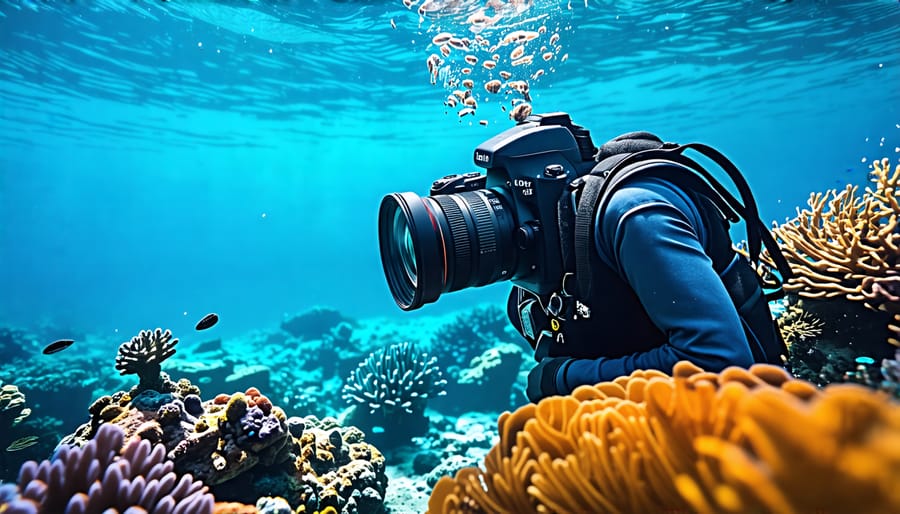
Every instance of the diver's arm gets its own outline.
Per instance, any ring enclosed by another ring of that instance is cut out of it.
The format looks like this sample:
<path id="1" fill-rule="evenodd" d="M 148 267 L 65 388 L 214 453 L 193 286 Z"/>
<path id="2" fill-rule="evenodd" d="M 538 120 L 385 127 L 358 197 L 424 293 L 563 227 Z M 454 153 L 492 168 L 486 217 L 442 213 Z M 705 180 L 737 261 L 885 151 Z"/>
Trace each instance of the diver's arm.
<path id="1" fill-rule="evenodd" d="M 724 286 L 714 269 L 686 215 L 669 202 L 655 201 L 636 205 L 620 205 L 618 216 L 608 217 L 602 232 L 610 235 L 598 241 L 598 248 L 635 291 L 650 318 L 659 329 L 668 336 L 668 343 L 654 349 L 617 358 L 575 359 L 566 362 L 557 375 L 557 386 L 561 392 L 570 391 L 579 385 L 608 381 L 640 369 L 656 369 L 670 373 L 675 363 L 681 360 L 688 360 L 709 371 L 718 371 L 730 365 L 751 366 L 753 359 L 740 319 Z M 620 341 L 626 349 L 630 341 Z"/>

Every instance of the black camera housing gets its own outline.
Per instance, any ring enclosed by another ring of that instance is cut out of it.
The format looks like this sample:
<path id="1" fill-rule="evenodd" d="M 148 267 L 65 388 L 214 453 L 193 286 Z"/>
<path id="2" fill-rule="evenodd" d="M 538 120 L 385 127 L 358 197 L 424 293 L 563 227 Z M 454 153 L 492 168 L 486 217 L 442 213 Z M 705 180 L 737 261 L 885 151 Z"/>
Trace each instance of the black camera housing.
<path id="1" fill-rule="evenodd" d="M 563 266 L 558 223 L 558 203 L 567 192 L 569 183 L 593 169 L 596 150 L 586 129 L 574 124 L 565 112 L 533 116 L 479 145 L 474 153 L 474 163 L 487 171 L 448 175 L 433 182 L 429 196 L 422 197 L 412 192 L 390 193 L 382 199 L 378 214 L 379 246 L 386 279 L 397 304 L 402 310 L 412 310 L 435 301 L 443 293 L 508 280 L 532 292 L 543 295 L 557 289 L 562 278 Z"/>
<path id="2" fill-rule="evenodd" d="M 432 184 L 431 195 L 454 193 L 490 188 L 502 201 L 492 203 L 495 211 L 510 209 L 516 226 L 514 270 L 509 278 L 515 284 L 538 294 L 544 294 L 558 288 L 562 273 L 562 257 L 558 224 L 558 203 L 572 181 L 590 171 L 596 163 L 594 157 L 596 150 L 588 130 L 573 123 L 567 113 L 559 112 L 530 116 L 524 121 L 484 142 L 475 149 L 473 159 L 476 165 L 486 169 L 485 175 L 474 172 L 443 177 Z"/>

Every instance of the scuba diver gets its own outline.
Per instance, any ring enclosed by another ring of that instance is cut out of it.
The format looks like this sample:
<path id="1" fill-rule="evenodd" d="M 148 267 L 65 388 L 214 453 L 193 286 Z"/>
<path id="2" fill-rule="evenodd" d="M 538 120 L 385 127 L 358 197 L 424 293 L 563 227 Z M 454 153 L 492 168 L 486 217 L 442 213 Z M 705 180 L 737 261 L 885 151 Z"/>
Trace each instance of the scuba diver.
<path id="1" fill-rule="evenodd" d="M 514 285 L 507 304 L 510 321 L 532 347 L 537 364 L 529 374 L 526 395 L 533 402 L 549 396 L 571 393 L 576 387 L 611 380 L 642 368 L 670 372 L 677 361 L 687 360 L 708 371 L 760 363 L 786 365 L 787 350 L 767 303 L 780 292 L 780 278 L 758 260 L 764 244 L 782 279 L 790 278 L 790 269 L 759 214 L 748 185 L 736 167 L 719 152 L 705 145 L 666 143 L 648 131 L 623 134 L 596 149 L 587 130 L 573 123 L 565 112 L 532 116 L 476 148 L 473 161 L 488 172 L 450 175 L 434 182 L 429 197 L 397 192 L 384 197 L 379 214 L 379 235 L 382 264 L 396 303 L 406 311 L 434 301 L 442 293 L 509 279 Z M 739 192 L 740 201 L 697 161 L 685 155 L 686 150 L 696 151 L 722 168 Z M 742 219 L 747 229 L 746 251 L 734 248 L 728 228 Z"/>

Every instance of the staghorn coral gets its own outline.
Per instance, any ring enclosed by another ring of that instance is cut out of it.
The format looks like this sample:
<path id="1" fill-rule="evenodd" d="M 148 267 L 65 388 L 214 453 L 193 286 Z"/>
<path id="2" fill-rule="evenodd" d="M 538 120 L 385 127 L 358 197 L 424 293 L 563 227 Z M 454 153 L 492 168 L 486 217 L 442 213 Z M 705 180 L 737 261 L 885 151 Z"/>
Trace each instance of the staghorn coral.
<path id="1" fill-rule="evenodd" d="M 799 210 L 795 218 L 772 229 L 795 275 L 785 285 L 785 289 L 805 298 L 830 298 L 841 297 L 854 301 L 866 302 L 871 309 L 881 309 L 890 304 L 890 291 L 896 297 L 900 272 L 900 231 L 898 225 L 900 214 L 900 164 L 892 172 L 887 158 L 873 163 L 872 181 L 875 188 L 867 187 L 862 195 L 858 195 L 858 186 L 848 185 L 843 191 L 830 190 L 825 193 L 813 193 L 808 201 L 809 209 Z"/>
<path id="2" fill-rule="evenodd" d="M 759 364 L 747 370 L 732 367 L 718 373 L 705 372 L 685 361 L 676 364 L 671 377 L 657 371 L 639 371 L 611 382 L 579 387 L 570 396 L 552 397 L 499 417 L 500 441 L 485 458 L 484 468 L 466 468 L 438 482 L 429 501 L 429 513 L 597 513 L 690 512 L 709 513 L 900 512 L 900 491 L 895 487 L 900 474 L 900 407 L 884 395 L 854 384 L 834 384 L 821 391 L 807 382 L 793 379 L 781 368 Z"/>
<path id="3" fill-rule="evenodd" d="M 129 341 L 121 344 L 116 357 L 115 367 L 121 375 L 132 374 L 137 374 L 140 382 L 136 392 L 132 393 L 133 397 L 138 392 L 150 389 L 162 392 L 163 380 L 161 373 L 161 363 L 176 353 L 175 347 L 178 342 L 177 338 L 173 339 L 170 330 L 163 331 L 158 327 L 155 331 L 143 330 Z"/>
<path id="4" fill-rule="evenodd" d="M 107 424 L 100 428 L 95 438 L 83 447 L 62 446 L 52 461 L 27 462 L 21 467 L 16 494 L 10 489 L 0 495 L 0 512 L 12 514 L 43 514 L 103 512 L 146 513 L 170 514 L 175 513 L 212 514 L 214 501 L 204 485 L 189 475 L 178 476 L 172 471 L 173 465 L 165 460 L 165 449 L 159 445 L 153 446 L 147 441 L 133 440 L 122 448 L 125 433 L 118 427 Z"/>

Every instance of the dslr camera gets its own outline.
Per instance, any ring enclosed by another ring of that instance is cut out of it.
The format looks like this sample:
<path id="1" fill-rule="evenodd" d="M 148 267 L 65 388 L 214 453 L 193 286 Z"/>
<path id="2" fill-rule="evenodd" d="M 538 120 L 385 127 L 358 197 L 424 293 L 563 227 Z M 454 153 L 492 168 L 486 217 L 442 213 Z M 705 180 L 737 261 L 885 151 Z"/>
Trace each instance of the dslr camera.
<path id="1" fill-rule="evenodd" d="M 558 287 L 563 271 L 558 222 L 558 203 L 569 191 L 567 185 L 593 168 L 596 149 L 587 129 L 573 123 L 566 112 L 532 116 L 479 145 L 474 152 L 474 163 L 487 171 L 447 175 L 432 183 L 429 196 L 422 197 L 412 192 L 387 194 L 381 201 L 378 218 L 380 254 L 385 275 L 394 299 L 401 309 L 409 311 L 435 301 L 442 293 L 509 280 L 514 284 L 537 294 L 544 294 Z"/>

